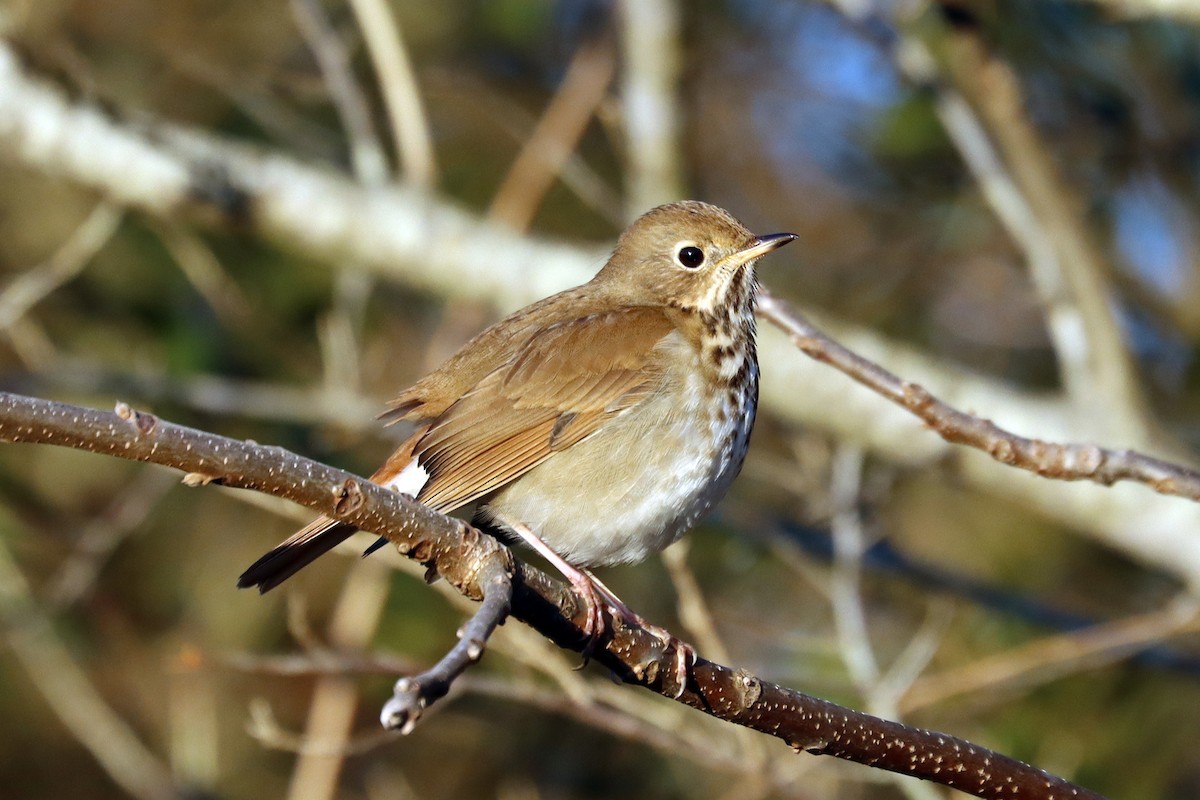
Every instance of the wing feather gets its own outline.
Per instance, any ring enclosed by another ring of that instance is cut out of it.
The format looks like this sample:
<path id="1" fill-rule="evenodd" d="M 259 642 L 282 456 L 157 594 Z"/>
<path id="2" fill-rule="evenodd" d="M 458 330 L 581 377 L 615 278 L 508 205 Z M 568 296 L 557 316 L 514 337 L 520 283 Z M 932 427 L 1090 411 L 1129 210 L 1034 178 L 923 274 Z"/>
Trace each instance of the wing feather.
<path id="1" fill-rule="evenodd" d="M 385 484 L 410 466 L 414 457 L 430 476 L 416 498 L 441 511 L 453 510 L 499 489 L 560 451 L 603 429 L 604 424 L 658 391 L 665 376 L 663 341 L 675 328 L 663 311 L 646 308 L 592 311 L 562 321 L 563 305 L 581 303 L 584 290 L 572 290 L 535 305 L 484 332 L 432 374 L 398 396 L 381 418 L 390 424 L 404 419 L 417 423 L 412 434 L 371 478 Z M 352 526 L 322 516 L 261 558 L 242 575 L 238 586 L 256 585 L 265 592 L 355 532 Z"/>
<path id="2" fill-rule="evenodd" d="M 668 318 L 658 309 L 634 308 L 588 315 L 550 326 L 530 337 L 507 361 L 489 373 L 434 420 L 413 451 L 431 476 L 417 500 L 447 512 L 499 489 L 561 450 L 587 438 L 609 421 L 656 392 L 663 378 L 663 351 L 656 346 L 674 329 Z"/>

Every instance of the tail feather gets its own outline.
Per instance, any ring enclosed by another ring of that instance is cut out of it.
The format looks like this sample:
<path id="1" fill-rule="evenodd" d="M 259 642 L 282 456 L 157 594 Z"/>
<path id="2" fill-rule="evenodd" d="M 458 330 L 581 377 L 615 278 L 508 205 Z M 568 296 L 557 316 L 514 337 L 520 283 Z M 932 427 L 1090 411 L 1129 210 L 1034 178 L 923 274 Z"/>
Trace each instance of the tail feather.
<path id="1" fill-rule="evenodd" d="M 313 561 L 353 535 L 358 529 L 351 525 L 338 522 L 327 517 L 320 517 L 267 553 L 250 566 L 238 579 L 237 586 L 241 588 L 256 586 L 262 594 L 275 587 Z"/>
<path id="2" fill-rule="evenodd" d="M 322 515 L 253 563 L 240 577 L 237 584 L 240 589 L 256 585 L 261 593 L 267 592 L 354 534 L 359 529 Z M 426 424 L 417 428 L 410 436 L 371 477 L 371 481 L 412 496 L 417 495 L 425 481 L 413 482 L 420 478 L 428 479 L 428 475 L 413 459 L 414 449 L 430 425 Z M 394 406 L 393 412 L 401 415 L 412 409 L 414 400 Z M 388 541 L 381 538 L 363 554 L 369 555 Z M 414 467 L 411 474 L 406 471 Z"/>

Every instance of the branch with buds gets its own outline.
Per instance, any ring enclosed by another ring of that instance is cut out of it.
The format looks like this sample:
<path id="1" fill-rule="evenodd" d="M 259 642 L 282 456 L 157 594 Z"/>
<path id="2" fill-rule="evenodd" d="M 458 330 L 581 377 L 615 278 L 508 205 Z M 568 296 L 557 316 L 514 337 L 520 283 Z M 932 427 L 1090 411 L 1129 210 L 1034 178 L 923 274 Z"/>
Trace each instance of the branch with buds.
<path id="1" fill-rule="evenodd" d="M 172 424 L 119 403 L 115 412 L 104 412 L 6 393 L 0 395 L 0 441 L 52 444 L 180 469 L 190 487 L 212 484 L 255 490 L 288 499 L 387 538 L 400 552 L 446 580 L 465 596 L 485 603 L 464 629 L 459 643 L 433 670 L 402 681 L 383 711 L 384 722 L 410 731 L 425 707 L 444 694 L 455 677 L 480 658 L 488 636 L 505 617 L 511 596 L 511 613 L 561 646 L 580 652 L 589 642 L 583 634 L 584 603 L 566 586 L 518 560 L 496 539 L 366 480 L 276 447 L 232 439 Z M 798 752 L 830 755 L 950 786 L 982 798 L 1099 798 L 1096 794 L 1023 763 L 954 737 L 876 718 L 765 681 L 751 673 L 698 658 L 688 675 L 678 677 L 660 639 L 647 630 L 615 620 L 591 656 L 625 682 L 639 685 L 724 720 L 780 738 Z"/>

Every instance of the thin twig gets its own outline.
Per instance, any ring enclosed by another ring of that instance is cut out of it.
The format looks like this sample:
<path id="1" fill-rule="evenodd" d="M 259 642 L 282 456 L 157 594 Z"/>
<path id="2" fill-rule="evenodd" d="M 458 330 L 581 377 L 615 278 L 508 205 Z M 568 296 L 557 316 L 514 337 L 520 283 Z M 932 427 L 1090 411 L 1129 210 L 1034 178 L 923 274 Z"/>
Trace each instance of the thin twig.
<path id="1" fill-rule="evenodd" d="M 348 0 L 357 19 L 376 73 L 404 178 L 412 185 L 424 189 L 433 188 L 437 171 L 430 127 L 412 64 L 408 56 L 396 17 L 389 5 L 381 0 Z"/>
<path id="2" fill-rule="evenodd" d="M 374 483 L 283 450 L 228 438 L 168 423 L 119 403 L 115 414 L 0 392 L 0 441 L 52 444 L 169 466 L 186 472 L 185 483 L 194 487 L 212 483 L 267 492 L 299 502 L 318 512 L 387 537 L 403 555 L 422 563 L 474 600 L 482 598 L 481 565 L 491 558 L 504 559 L 514 572 L 513 614 L 562 646 L 580 652 L 591 643 L 583 631 L 588 612 L 583 601 L 564 584 L 519 561 L 498 540 Z M 799 752 L 829 755 L 951 786 L 983 798 L 1011 798 L 1015 791 L 1030 799 L 1070 798 L 1094 800 L 1100 796 L 1018 761 L 954 737 L 884 720 L 766 682 L 750 673 L 697 657 L 681 694 L 660 638 L 639 626 L 612 622 L 591 656 L 627 683 L 639 685 L 713 716 L 775 736 Z"/>
<path id="3" fill-rule="evenodd" d="M 1067 481 L 1086 480 L 1107 486 L 1120 481 L 1131 481 L 1144 484 L 1160 493 L 1200 501 L 1200 471 L 1157 459 L 1133 450 L 1114 450 L 1091 444 L 1057 443 L 1023 437 L 1001 428 L 990 421 L 955 409 L 940 401 L 920 385 L 902 379 L 880 366 L 857 355 L 822 333 L 772 295 L 764 292 L 760 295 L 759 311 L 787 334 L 795 346 L 816 360 L 831 365 L 856 381 L 914 414 L 946 441 L 979 449 L 1001 463 L 1030 471 L 1045 477 Z"/>
<path id="4" fill-rule="evenodd" d="M 493 199 L 488 212 L 489 218 L 520 231 L 528 230 L 544 197 L 576 148 L 596 110 L 608 91 L 615 67 L 612 42 L 606 37 L 588 39 L 577 51 L 569 66 L 559 89 L 511 166 Z"/>
<path id="5" fill-rule="evenodd" d="M 483 562 L 477 581 L 483 592 L 482 602 L 474 615 L 460 628 L 456 645 L 431 668 L 415 676 L 401 678 L 395 685 L 392 698 L 384 704 L 380 717 L 383 727 L 407 734 L 413 730 L 427 707 L 446 695 L 455 679 L 482 658 L 487 642 L 495 628 L 504 622 L 510 612 L 513 588 L 511 576 L 503 560 L 494 558 Z"/>
<path id="6" fill-rule="evenodd" d="M 22 273 L 0 292 L 0 331 L 9 329 L 35 305 L 56 289 L 76 276 L 111 238 L 124 216 L 124 210 L 117 205 L 107 201 L 98 204 L 67 240 L 46 262 Z"/>
<path id="7" fill-rule="evenodd" d="M 28 583 L 0 536 L 0 635 L 54 714 L 122 790 L 138 800 L 177 800 L 181 797 L 166 766 L 139 739 L 130 727 L 104 699 L 57 635 L 51 622 L 33 600 Z"/>

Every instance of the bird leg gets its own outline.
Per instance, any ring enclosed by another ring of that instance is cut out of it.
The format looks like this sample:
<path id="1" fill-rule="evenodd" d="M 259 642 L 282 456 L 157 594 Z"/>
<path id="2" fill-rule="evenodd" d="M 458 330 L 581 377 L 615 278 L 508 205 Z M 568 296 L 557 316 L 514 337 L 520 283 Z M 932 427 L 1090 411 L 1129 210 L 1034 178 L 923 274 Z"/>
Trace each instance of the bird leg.
<path id="1" fill-rule="evenodd" d="M 585 661 L 606 628 L 602 614 L 601 592 L 597 589 L 598 584 L 607 595 L 605 600 L 616 600 L 615 596 L 595 580 L 590 574 L 571 565 L 544 542 L 526 525 L 497 517 L 505 526 L 541 555 L 566 577 L 577 594 L 583 599 L 586 615 L 583 630 L 588 642 L 583 652 Z M 617 600 L 618 608 L 628 610 Z"/>
<path id="2" fill-rule="evenodd" d="M 585 604 L 586 615 L 583 632 L 589 641 L 583 651 L 585 662 L 606 628 L 601 609 L 606 605 L 614 616 L 619 616 L 623 622 L 644 629 L 660 641 L 666 649 L 673 649 L 675 656 L 675 673 L 678 686 L 675 697 L 681 696 L 687 685 L 690 667 L 697 660 L 694 648 L 676 637 L 666 629 L 648 622 L 630 608 L 610 589 L 589 570 L 575 567 L 562 558 L 525 524 L 496 516 L 495 518 L 553 565 L 566 577 Z"/>

